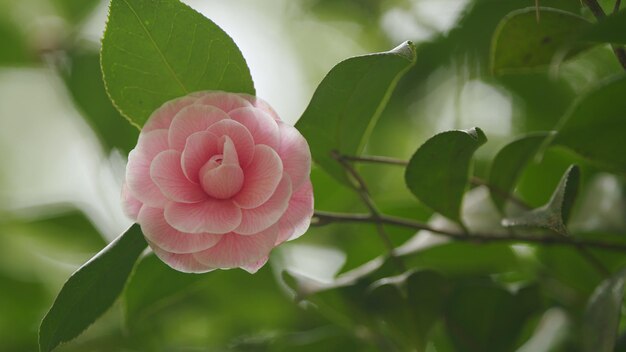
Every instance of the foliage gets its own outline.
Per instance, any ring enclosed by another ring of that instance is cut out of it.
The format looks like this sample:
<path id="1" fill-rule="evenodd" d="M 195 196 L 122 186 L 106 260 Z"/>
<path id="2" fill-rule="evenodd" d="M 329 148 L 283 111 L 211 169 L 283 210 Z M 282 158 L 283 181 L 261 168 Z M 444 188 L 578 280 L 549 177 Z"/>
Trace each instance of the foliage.
<path id="1" fill-rule="evenodd" d="M 470 0 L 448 31 L 431 26 L 428 39 L 407 37 L 401 45 L 384 29 L 394 11 L 419 16 L 418 6 L 412 1 L 312 0 L 300 5 L 308 17 L 329 26 L 350 22 L 366 40 L 361 47 L 373 53 L 348 58 L 333 66 L 316 87 L 296 126 L 308 141 L 316 165 L 312 172 L 317 211 L 308 234 L 275 250 L 269 264 L 254 275 L 234 270 L 195 275 L 174 271 L 152 254 L 141 255 L 147 245 L 137 224 L 108 245 L 86 209 L 54 214 L 44 219 L 26 219 L 0 208 L 0 350 L 36 350 L 35 326 L 39 324 L 40 351 L 182 350 L 191 349 L 258 351 L 308 350 L 465 351 L 613 351 L 626 342 L 626 316 L 622 312 L 626 258 L 626 156 L 623 138 L 626 132 L 626 56 L 622 56 L 626 10 L 612 12 L 615 1 L 605 1 L 590 10 L 591 1 L 543 0 L 537 9 L 522 1 Z M 117 149 L 125 155 L 134 147 L 139 130 L 154 109 L 173 98 L 204 89 L 256 94 L 251 71 L 235 41 L 214 22 L 178 0 L 111 0 L 100 56 L 96 45 L 75 35 L 98 3 L 55 0 L 48 7 L 70 28 L 53 48 L 41 47 L 18 22 L 0 13 L 1 67 L 45 67 L 59 77 L 76 109 L 94 131 L 107 152 Z M 478 85 L 507 101 L 508 111 L 467 93 Z M 493 110 L 502 115 L 484 123 L 476 116 Z M 67 268 L 95 255 L 67 279 Z M 505 133 L 493 127 L 509 118 L 510 128 Z M 69 257 L 64 271 L 49 264 Z M 314 66 L 315 59 L 301 55 L 302 66 Z M 429 18 L 411 19 L 420 26 Z"/>

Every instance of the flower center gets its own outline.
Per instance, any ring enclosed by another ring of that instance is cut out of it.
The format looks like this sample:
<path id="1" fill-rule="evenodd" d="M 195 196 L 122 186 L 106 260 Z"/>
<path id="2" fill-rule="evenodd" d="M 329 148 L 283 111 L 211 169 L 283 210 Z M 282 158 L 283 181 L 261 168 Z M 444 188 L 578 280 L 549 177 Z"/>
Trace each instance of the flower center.
<path id="1" fill-rule="evenodd" d="M 223 150 L 223 154 L 217 154 L 211 157 L 199 171 L 199 177 L 201 185 L 204 190 L 209 196 L 219 199 L 227 199 L 233 196 L 239 192 L 243 186 L 244 178 L 243 171 L 239 165 L 235 148 L 230 138 L 226 137 Z"/>

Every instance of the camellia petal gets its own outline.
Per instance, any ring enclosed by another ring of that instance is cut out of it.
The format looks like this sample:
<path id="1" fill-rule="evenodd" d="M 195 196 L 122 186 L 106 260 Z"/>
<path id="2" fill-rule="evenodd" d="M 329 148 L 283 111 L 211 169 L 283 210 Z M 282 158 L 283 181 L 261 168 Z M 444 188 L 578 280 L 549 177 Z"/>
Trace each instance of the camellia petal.
<path id="1" fill-rule="evenodd" d="M 155 157 L 150 168 L 150 176 L 154 182 L 168 199 L 176 202 L 191 203 L 196 203 L 207 199 L 207 196 L 199 185 L 190 181 L 184 174 L 181 165 L 181 152 L 174 150 L 168 150 L 162 152 Z"/>
<path id="2" fill-rule="evenodd" d="M 197 103 L 216 107 L 227 113 L 233 110 L 244 107 L 249 107 L 253 106 L 249 101 L 238 95 L 234 94 L 225 94 L 222 92 L 204 92 L 200 95 Z"/>
<path id="3" fill-rule="evenodd" d="M 129 190 L 127 185 L 125 183 L 122 187 L 122 208 L 125 214 L 126 215 L 133 220 L 137 220 L 137 217 L 141 208 L 143 204 L 132 195 Z"/>
<path id="4" fill-rule="evenodd" d="M 196 234 L 184 233 L 177 230 L 172 227 L 165 221 L 163 209 L 147 207 L 143 207 L 140 212 L 137 220 L 141 224 L 141 228 L 147 240 L 155 244 L 160 248 L 166 251 L 179 254 L 196 252 L 207 249 L 217 244 L 223 235 L 219 235 L 206 233 Z"/>
<path id="5" fill-rule="evenodd" d="M 160 248 L 156 245 L 149 242 L 151 248 L 157 257 L 174 269 L 181 272 L 190 273 L 203 273 L 210 272 L 216 269 L 201 263 L 195 258 L 193 254 L 179 254 L 168 252 Z"/>
<path id="6" fill-rule="evenodd" d="M 254 234 L 269 227 L 277 222 L 286 211 L 292 194 L 291 183 L 289 176 L 284 175 L 271 198 L 259 207 L 251 209 L 242 209 L 242 220 L 240 225 L 233 231 L 236 233 L 246 235 Z"/>
<path id="7" fill-rule="evenodd" d="M 204 105 L 194 104 L 182 109 L 174 118 L 169 129 L 168 139 L 170 148 L 182 151 L 186 143 L 187 138 L 195 132 L 207 130 L 212 125 L 224 119 L 230 119 L 228 115 L 218 108 Z"/>
<path id="8" fill-rule="evenodd" d="M 217 234 L 223 234 L 231 231 L 238 227 L 242 219 L 241 209 L 234 204 L 231 200 L 224 200 L 208 199 L 202 202 L 192 204 L 172 202 L 168 203 L 165 208 L 165 219 L 170 225 L 181 232 L 194 233 L 200 233 L 205 232 Z"/>
<path id="9" fill-rule="evenodd" d="M 182 153 L 181 160 L 183 171 L 189 180 L 193 182 L 200 183 L 199 174 L 200 170 L 209 160 L 213 156 L 219 153 L 218 142 L 219 138 L 213 134 L 207 131 L 202 131 L 194 133 L 188 137 L 184 150 Z"/>
<path id="10" fill-rule="evenodd" d="M 284 170 L 291 178 L 294 189 L 298 189 L 305 181 L 309 179 L 311 160 L 311 153 L 308 144 L 302 135 L 295 128 L 279 121 L 280 139 L 280 145 L 278 153 L 283 163 Z"/>
<path id="11" fill-rule="evenodd" d="M 287 210 L 278 222 L 279 226 L 279 236 L 276 243 L 279 244 L 285 241 L 297 238 L 304 234 L 310 225 L 310 222 L 314 212 L 314 201 L 312 185 L 310 181 L 306 181 L 291 197 Z"/>
<path id="12" fill-rule="evenodd" d="M 223 154 L 215 156 L 205 164 L 200 171 L 200 178 L 202 187 L 209 196 L 219 199 L 227 199 L 238 193 L 242 186 L 244 181 L 244 175 L 238 161 L 237 152 L 232 141 L 228 136 L 224 136 L 225 140 L 223 150 Z"/>
<path id="13" fill-rule="evenodd" d="M 252 161 L 244 171 L 244 184 L 241 190 L 233 199 L 236 204 L 245 209 L 249 209 L 257 207 L 264 203 L 271 197 L 282 178 L 282 163 L 277 153 L 269 147 L 264 145 L 257 145 L 255 148 L 254 157 Z"/>
<path id="14" fill-rule="evenodd" d="M 249 107 L 251 108 L 242 108 L 231 111 L 229 115 L 232 119 L 240 123 L 245 126 L 252 136 L 255 144 L 264 144 L 270 146 L 277 151 L 280 143 L 280 136 L 278 124 L 271 116 L 262 110 Z"/>
<path id="15" fill-rule="evenodd" d="M 233 120 L 223 120 L 209 127 L 207 130 L 208 131 L 219 137 L 229 137 L 232 141 L 236 149 L 239 162 L 242 167 L 247 166 L 252 160 L 254 152 L 254 140 L 248 130 L 241 124 Z"/>
<path id="16" fill-rule="evenodd" d="M 309 178 L 311 157 L 306 141 L 294 127 L 282 123 L 275 111 L 265 101 L 249 95 L 216 91 L 193 92 L 164 104 L 151 115 L 140 134 L 136 148 L 129 155 L 125 182 L 121 193 L 124 212 L 139 223 L 152 250 L 166 264 L 179 271 L 197 273 L 239 267 L 253 274 L 265 264 L 273 248 L 286 240 L 295 238 L 307 231 L 313 211 L 313 193 Z"/>
<path id="17" fill-rule="evenodd" d="M 142 128 L 142 133 L 146 133 L 158 129 L 169 129 L 169 128 L 174 117 L 180 110 L 196 102 L 197 98 L 186 96 L 165 103 L 151 115 Z"/>
<path id="18" fill-rule="evenodd" d="M 278 235 L 278 226 L 275 225 L 257 234 L 245 236 L 232 233 L 227 234 L 223 236 L 218 244 L 206 250 L 194 254 L 195 258 L 200 262 L 208 266 L 219 268 L 229 268 L 253 265 L 264 258 L 268 256 L 273 247 Z"/>
<path id="19" fill-rule="evenodd" d="M 258 270 L 266 264 L 269 258 L 268 256 L 267 256 L 255 262 L 250 264 L 242 265 L 241 268 L 252 274 L 256 273 Z"/>
<path id="20" fill-rule="evenodd" d="M 277 113 L 268 103 L 261 99 L 257 97 L 245 94 L 239 94 L 241 97 L 249 101 L 253 106 L 262 110 L 267 113 L 273 118 L 278 121 L 281 121 L 281 119 Z"/>
<path id="21" fill-rule="evenodd" d="M 150 166 L 156 154 L 167 148 L 167 130 L 155 130 L 139 137 L 138 147 L 131 151 L 128 158 L 128 164 L 126 170 L 126 184 L 130 193 L 133 197 L 141 202 L 150 206 L 163 207 L 168 199 L 163 195 L 158 187 L 153 181 L 150 176 Z"/>

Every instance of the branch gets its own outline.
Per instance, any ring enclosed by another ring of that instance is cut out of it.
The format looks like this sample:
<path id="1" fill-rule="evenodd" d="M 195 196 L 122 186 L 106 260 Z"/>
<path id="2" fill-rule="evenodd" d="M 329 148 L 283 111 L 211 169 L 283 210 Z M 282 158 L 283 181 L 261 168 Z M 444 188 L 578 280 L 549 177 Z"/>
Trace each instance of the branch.
<path id="1" fill-rule="evenodd" d="M 470 183 L 475 186 L 485 186 L 495 193 L 506 199 L 508 199 L 512 202 L 525 209 L 532 209 L 531 206 L 519 198 L 491 184 L 485 180 L 475 177 L 470 177 Z M 382 156 L 342 156 L 344 160 L 367 163 L 375 163 L 392 165 L 403 166 L 407 166 L 409 161 Z"/>
<path id="2" fill-rule="evenodd" d="M 353 178 L 357 182 L 353 186 L 370 212 L 371 213 L 370 217 L 373 219 L 379 220 L 381 216 L 370 195 L 364 180 L 361 176 L 344 157 L 334 150 L 332 153 L 332 157 L 340 163 L 343 167 Z M 383 226 L 383 222 L 379 221 L 375 221 L 377 230 L 386 247 L 390 257 L 393 258 L 401 272 L 406 271 L 406 267 L 401 259 L 395 255 L 393 243 L 391 241 Z"/>
<path id="3" fill-rule="evenodd" d="M 601 20 L 607 16 L 602 8 L 598 3 L 597 0 L 583 0 L 585 4 L 591 11 L 596 18 L 596 19 Z M 615 55 L 623 68 L 626 70 L 626 50 L 622 47 L 612 44 L 611 46 L 613 50 Z M 614 13 L 619 10 L 620 4 L 620 0 L 617 0 L 614 9 Z"/>
<path id="4" fill-rule="evenodd" d="M 417 230 L 424 230 L 446 236 L 454 240 L 460 241 L 486 243 L 495 242 L 516 242 L 533 243 L 547 245 L 558 245 L 572 247 L 578 247 L 602 249 L 617 252 L 626 253 L 626 244 L 591 240 L 586 240 L 571 238 L 563 236 L 549 236 L 543 235 L 539 236 L 521 235 L 517 235 L 509 233 L 473 233 L 468 236 L 464 233 L 441 229 L 434 228 L 427 224 L 408 219 L 395 217 L 381 214 L 376 218 L 369 214 L 353 214 L 319 211 L 315 211 L 313 219 L 312 226 L 321 226 L 332 223 L 379 223 L 402 227 Z"/>

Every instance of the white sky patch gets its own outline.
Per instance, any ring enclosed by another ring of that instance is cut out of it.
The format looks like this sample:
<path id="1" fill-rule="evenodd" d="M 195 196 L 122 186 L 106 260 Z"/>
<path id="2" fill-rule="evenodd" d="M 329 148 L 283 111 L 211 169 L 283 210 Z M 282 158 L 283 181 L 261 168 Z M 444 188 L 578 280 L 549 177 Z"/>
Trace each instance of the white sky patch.
<path id="1" fill-rule="evenodd" d="M 0 131 L 1 155 L 5 172 L 0 183 L 0 196 L 5 204 L 10 205 L 10 211 L 29 212 L 27 208 L 63 203 L 71 203 L 87 212 L 98 228 L 111 240 L 131 223 L 122 213 L 120 203 L 120 180 L 110 171 L 110 165 L 90 128 L 73 108 L 58 77 L 45 69 L 22 69 L 0 71 L 0 112 L 3 127 Z"/>
<path id="2" fill-rule="evenodd" d="M 436 34 L 448 32 L 455 24 L 468 2 L 467 0 L 412 0 L 408 6 L 399 6 L 391 8 L 384 13 L 381 19 L 381 26 L 391 39 L 398 42 L 402 42 L 408 39 L 417 42 L 427 40 Z"/>

